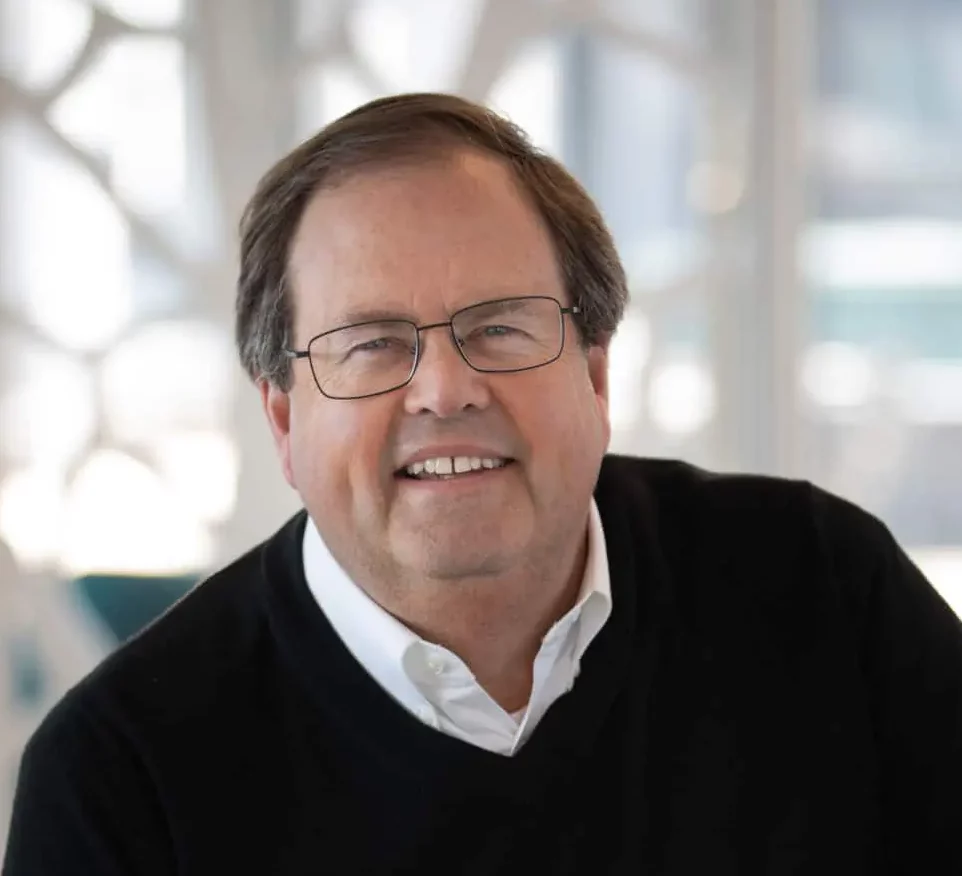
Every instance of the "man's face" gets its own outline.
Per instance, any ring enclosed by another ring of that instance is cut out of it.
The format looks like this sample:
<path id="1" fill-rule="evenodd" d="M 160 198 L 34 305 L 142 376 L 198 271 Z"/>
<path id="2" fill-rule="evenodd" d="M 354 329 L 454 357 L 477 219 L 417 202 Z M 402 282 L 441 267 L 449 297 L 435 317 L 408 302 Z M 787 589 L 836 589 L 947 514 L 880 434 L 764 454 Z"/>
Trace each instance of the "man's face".
<path id="1" fill-rule="evenodd" d="M 589 500 L 609 438 L 605 351 L 598 346 L 585 351 L 571 317 L 566 316 L 566 347 L 557 362 L 525 372 L 495 374 L 474 372 L 459 355 L 446 328 L 429 330 L 421 334 L 422 354 L 416 373 L 408 386 L 382 395 L 356 400 L 331 400 L 317 390 L 307 361 L 296 361 L 289 394 L 262 384 L 262 394 L 287 480 L 298 491 L 334 556 L 349 570 L 363 568 L 388 580 L 458 579 L 511 573 L 566 554 L 583 533 Z M 517 187 L 508 169 L 496 159 L 466 151 L 442 160 L 361 173 L 314 197 L 308 206 L 291 251 L 289 268 L 296 313 L 293 346 L 302 350 L 314 335 L 363 319 L 366 314 L 392 314 L 421 324 L 441 322 L 468 304 L 514 296 L 547 295 L 569 305 L 548 233 Z M 442 479 L 416 480 L 403 467 L 415 458 L 459 456 L 510 460 L 506 465 Z"/>

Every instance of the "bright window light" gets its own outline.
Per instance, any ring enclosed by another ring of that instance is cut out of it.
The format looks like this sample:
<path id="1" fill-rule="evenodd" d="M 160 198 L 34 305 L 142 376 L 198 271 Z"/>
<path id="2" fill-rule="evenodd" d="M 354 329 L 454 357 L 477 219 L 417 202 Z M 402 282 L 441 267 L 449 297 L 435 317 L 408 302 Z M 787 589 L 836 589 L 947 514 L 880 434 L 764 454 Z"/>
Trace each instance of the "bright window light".
<path id="1" fill-rule="evenodd" d="M 205 568 L 213 559 L 213 544 L 210 535 L 189 505 L 185 505 L 159 476 L 144 464 L 118 451 L 102 450 L 92 455 L 78 472 L 67 494 L 60 560 L 63 570 L 72 575 L 91 573 L 152 574 L 179 574 Z"/>
<path id="2" fill-rule="evenodd" d="M 560 156 L 562 151 L 561 78 L 561 62 L 559 44 L 551 38 L 527 44 L 520 55 L 496 83 L 489 96 L 488 103 L 524 129 L 535 145 L 556 156 Z"/>

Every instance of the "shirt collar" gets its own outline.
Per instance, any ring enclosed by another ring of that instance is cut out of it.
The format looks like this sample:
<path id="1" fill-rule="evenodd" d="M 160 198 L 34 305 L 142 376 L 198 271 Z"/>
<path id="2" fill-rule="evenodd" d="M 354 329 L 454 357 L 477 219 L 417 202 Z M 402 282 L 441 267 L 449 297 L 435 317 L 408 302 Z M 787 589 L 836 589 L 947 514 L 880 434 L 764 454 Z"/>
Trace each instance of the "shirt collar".
<path id="1" fill-rule="evenodd" d="M 428 644 L 367 595 L 349 576 L 332 555 L 309 516 L 303 538 L 303 559 L 305 575 L 310 591 L 345 645 L 364 668 L 381 686 L 404 705 L 414 710 L 423 703 L 423 696 L 405 671 L 405 657 L 413 648 Z M 572 626 L 580 620 L 574 657 L 578 661 L 611 613 L 611 588 L 606 544 L 599 511 L 593 497 L 589 507 L 588 542 L 584 575 L 575 605 L 556 625 Z"/>
<path id="2" fill-rule="evenodd" d="M 380 685 L 403 704 L 414 710 L 421 702 L 421 696 L 405 672 L 403 662 L 406 653 L 420 641 L 419 637 L 367 595 L 363 589 L 357 586 L 335 559 L 323 541 L 310 516 L 305 527 L 303 542 L 303 557 L 305 574 L 310 591 L 345 645 L 355 658 Z"/>
<path id="3" fill-rule="evenodd" d="M 580 622 L 574 659 L 580 660 L 588 646 L 604 625 L 611 613 L 612 604 L 610 574 L 605 536 L 598 507 L 593 498 L 589 509 L 588 544 L 584 576 L 575 609 L 580 611 Z"/>

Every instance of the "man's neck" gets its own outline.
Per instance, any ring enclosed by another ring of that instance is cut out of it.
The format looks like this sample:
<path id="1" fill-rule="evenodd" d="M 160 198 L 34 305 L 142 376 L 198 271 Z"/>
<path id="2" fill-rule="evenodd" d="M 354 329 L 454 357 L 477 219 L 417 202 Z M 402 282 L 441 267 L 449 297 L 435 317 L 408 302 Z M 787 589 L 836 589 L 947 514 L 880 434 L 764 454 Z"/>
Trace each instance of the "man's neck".
<path id="1" fill-rule="evenodd" d="M 478 682 L 505 711 L 512 712 L 524 707 L 530 698 L 533 681 L 533 665 L 546 633 L 575 603 L 583 581 L 587 550 L 586 537 L 575 543 L 571 555 L 550 564 L 555 569 L 568 570 L 566 574 L 550 576 L 529 568 L 498 579 L 463 582 L 434 582 L 396 589 L 384 594 L 368 589 L 369 595 L 400 621 L 424 639 L 447 649 L 464 661 Z"/>

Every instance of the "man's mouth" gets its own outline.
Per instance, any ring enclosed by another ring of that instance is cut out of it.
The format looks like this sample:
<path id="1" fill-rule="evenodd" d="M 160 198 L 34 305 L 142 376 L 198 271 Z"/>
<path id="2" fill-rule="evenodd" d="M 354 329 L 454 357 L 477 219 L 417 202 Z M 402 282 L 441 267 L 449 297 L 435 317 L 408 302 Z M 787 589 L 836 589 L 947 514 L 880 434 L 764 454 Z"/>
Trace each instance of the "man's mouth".
<path id="1" fill-rule="evenodd" d="M 397 471 L 398 476 L 417 480 L 446 479 L 456 478 L 475 473 L 489 471 L 502 468 L 512 463 L 513 459 L 500 457 L 477 457 L 459 456 L 451 457 L 444 456 L 417 461 Z"/>

